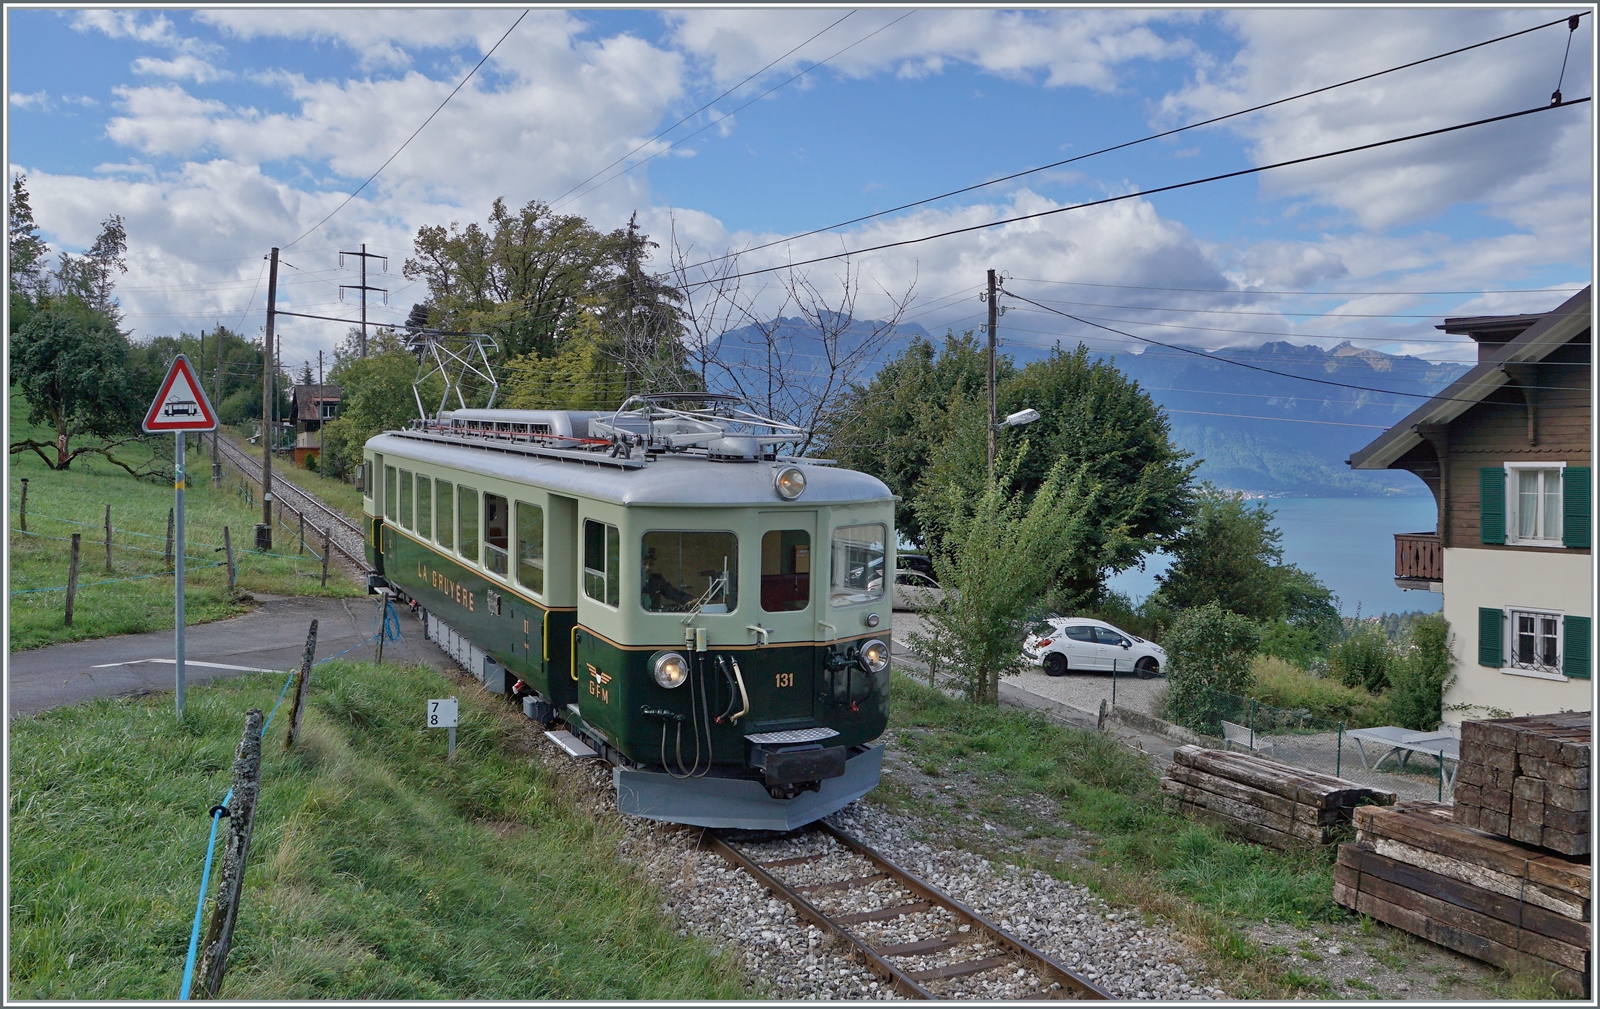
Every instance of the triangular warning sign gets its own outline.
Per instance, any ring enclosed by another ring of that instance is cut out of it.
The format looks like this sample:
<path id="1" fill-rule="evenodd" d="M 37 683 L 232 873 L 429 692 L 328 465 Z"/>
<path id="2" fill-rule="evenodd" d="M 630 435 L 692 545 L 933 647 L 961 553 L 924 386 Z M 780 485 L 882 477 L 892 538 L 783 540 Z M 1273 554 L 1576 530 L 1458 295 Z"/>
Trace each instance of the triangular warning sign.
<path id="1" fill-rule="evenodd" d="M 180 353 L 175 359 L 143 423 L 143 430 L 149 433 L 180 431 L 213 431 L 217 426 L 216 416 L 186 357 Z"/>

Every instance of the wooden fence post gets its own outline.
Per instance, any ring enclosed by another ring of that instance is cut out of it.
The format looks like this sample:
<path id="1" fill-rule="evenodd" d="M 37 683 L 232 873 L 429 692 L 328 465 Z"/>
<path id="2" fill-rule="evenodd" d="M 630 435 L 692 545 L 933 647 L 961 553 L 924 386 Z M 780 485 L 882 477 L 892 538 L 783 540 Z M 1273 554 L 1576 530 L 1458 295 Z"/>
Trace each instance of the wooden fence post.
<path id="1" fill-rule="evenodd" d="M 237 917 L 253 827 L 254 814 L 259 791 L 263 713 L 258 709 L 252 709 L 246 714 L 244 731 L 233 764 L 232 805 L 229 810 L 229 830 L 223 857 L 222 873 L 199 968 L 199 991 L 208 998 L 216 998 L 220 990 Z"/>
<path id="2" fill-rule="evenodd" d="M 223 531 L 225 559 L 226 563 L 228 588 L 231 594 L 234 590 L 236 583 L 236 571 L 229 527 L 224 525 Z"/>
<path id="3" fill-rule="evenodd" d="M 309 682 L 315 651 L 318 621 L 314 618 L 311 622 L 300 667 L 297 673 L 289 726 L 285 743 L 286 750 L 292 746 L 298 734 L 300 723 L 309 689 Z"/>
<path id="4" fill-rule="evenodd" d="M 299 546 L 299 554 L 304 555 L 306 547 L 305 542 L 305 517 L 303 512 L 297 510 L 299 530 L 298 532 Z"/>
<path id="5" fill-rule="evenodd" d="M 111 507 L 108 503 L 105 507 L 105 572 L 109 574 L 113 573 L 112 538 Z"/>
<path id="6" fill-rule="evenodd" d="M 24 532 L 27 532 L 27 497 L 29 478 L 21 478 L 20 530 Z"/>
<path id="7" fill-rule="evenodd" d="M 325 589 L 328 575 L 329 560 L 330 538 L 329 527 L 325 526 L 323 530 L 322 545 L 322 560 L 321 587 Z"/>
<path id="8" fill-rule="evenodd" d="M 164 558 L 166 567 L 170 569 L 174 567 L 173 551 L 175 523 L 175 514 L 173 509 L 169 509 L 169 514 L 167 526 Z"/>
<path id="9" fill-rule="evenodd" d="M 69 570 L 65 609 L 64 626 L 68 627 L 72 625 L 76 592 L 77 592 L 80 557 L 81 534 L 74 532 L 71 536 Z"/>

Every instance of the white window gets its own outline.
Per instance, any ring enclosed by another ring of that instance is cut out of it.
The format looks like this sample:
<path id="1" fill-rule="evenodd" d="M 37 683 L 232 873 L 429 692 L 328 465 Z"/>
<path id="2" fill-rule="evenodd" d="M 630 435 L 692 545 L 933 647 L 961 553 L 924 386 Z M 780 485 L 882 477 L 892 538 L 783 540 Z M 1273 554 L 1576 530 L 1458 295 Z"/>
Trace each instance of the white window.
<path id="1" fill-rule="evenodd" d="M 1513 669 L 1558 676 L 1562 675 L 1561 632 L 1561 614 L 1545 611 L 1510 609 L 1508 627 L 1510 634 L 1508 665 Z"/>
<path id="2" fill-rule="evenodd" d="M 1507 540 L 1512 543 L 1557 546 L 1562 545 L 1562 467 L 1543 464 L 1528 464 L 1508 463 L 1507 468 Z"/>

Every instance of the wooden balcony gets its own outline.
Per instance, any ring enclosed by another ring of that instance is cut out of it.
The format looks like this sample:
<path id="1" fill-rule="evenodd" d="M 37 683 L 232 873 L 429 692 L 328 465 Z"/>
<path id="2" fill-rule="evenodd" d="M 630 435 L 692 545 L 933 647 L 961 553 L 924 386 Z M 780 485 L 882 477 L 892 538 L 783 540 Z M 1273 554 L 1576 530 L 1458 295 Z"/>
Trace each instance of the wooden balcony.
<path id="1" fill-rule="evenodd" d="M 1443 553 L 1439 535 L 1435 532 L 1395 534 L 1395 582 L 1400 588 L 1442 590 L 1443 574 Z"/>

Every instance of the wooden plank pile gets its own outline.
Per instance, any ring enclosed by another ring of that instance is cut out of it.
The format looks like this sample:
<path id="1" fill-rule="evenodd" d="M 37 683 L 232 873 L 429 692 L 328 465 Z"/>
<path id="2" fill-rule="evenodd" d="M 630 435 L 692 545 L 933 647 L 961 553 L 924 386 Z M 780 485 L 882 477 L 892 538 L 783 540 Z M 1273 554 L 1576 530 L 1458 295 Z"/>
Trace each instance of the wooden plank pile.
<path id="1" fill-rule="evenodd" d="M 1456 821 L 1487 832 L 1568 855 L 1589 854 L 1591 715 L 1586 712 L 1464 722 L 1462 726 L 1461 759 L 1454 792 Z"/>
<path id="2" fill-rule="evenodd" d="M 1212 822 L 1240 838 L 1280 849 L 1332 843 L 1340 827 L 1351 822 L 1351 811 L 1363 804 L 1393 805 L 1396 794 L 1252 755 L 1185 745 L 1179 748 L 1160 785 L 1168 811 Z"/>
<path id="3" fill-rule="evenodd" d="M 1551 979 L 1558 990 L 1580 996 L 1588 994 L 1591 941 L 1591 867 L 1457 823 L 1448 805 L 1430 802 L 1408 802 L 1389 807 L 1365 807 L 1354 811 L 1357 840 L 1340 846 L 1334 877 L 1334 898 L 1339 904 L 1446 947 L 1510 970 L 1533 971 Z"/>

